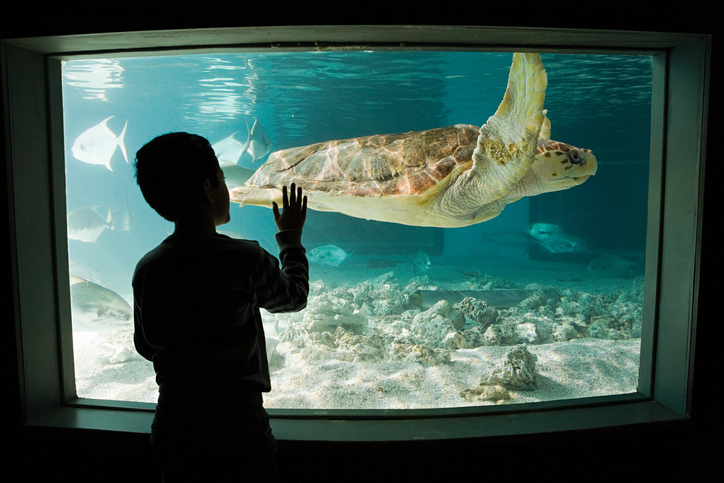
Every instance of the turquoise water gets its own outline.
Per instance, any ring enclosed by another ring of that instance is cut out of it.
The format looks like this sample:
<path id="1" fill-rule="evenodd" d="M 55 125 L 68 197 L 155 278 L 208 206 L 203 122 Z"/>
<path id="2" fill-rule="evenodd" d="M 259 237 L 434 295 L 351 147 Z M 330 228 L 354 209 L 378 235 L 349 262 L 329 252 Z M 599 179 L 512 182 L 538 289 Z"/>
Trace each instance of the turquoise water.
<path id="1" fill-rule="evenodd" d="M 322 52 L 230 53 L 66 61 L 63 67 L 63 101 L 66 149 L 66 200 L 68 214 L 79 208 L 93 208 L 103 219 L 113 209 L 116 226 L 102 231 L 95 240 L 68 239 L 71 274 L 95 282 L 131 302 L 130 280 L 136 261 L 174 229 L 146 205 L 136 185 L 132 167 L 117 148 L 110 158 L 110 168 L 78 159 L 71 149 L 79 136 L 108 117 L 107 128 L 118 137 L 128 122 L 123 142 L 131 164 L 137 150 L 156 135 L 183 130 L 204 136 L 213 144 L 234 133 L 242 143 L 255 119 L 266 131 L 272 143 L 271 151 L 336 139 L 428 129 L 462 123 L 480 126 L 495 112 L 506 88 L 511 53 L 445 52 Z M 549 77 L 545 103 L 552 126 L 552 139 L 595 151 L 599 172 L 580 187 L 521 200 L 507 207 L 499 217 L 486 223 L 458 229 L 420 228 L 355 219 L 340 214 L 311 212 L 303 239 L 308 249 L 332 244 L 350 254 L 339 267 L 313 263 L 310 279 L 351 286 L 393 269 L 402 288 L 415 277 L 413 261 L 420 250 L 431 258 L 433 268 L 425 274 L 431 288 L 464 283 L 470 274 L 496 273 L 522 288 L 532 282 L 557 283 L 557 290 L 574 289 L 559 280 L 583 280 L 592 284 L 609 280 L 616 286 L 630 286 L 632 277 L 586 269 L 597 256 L 614 255 L 634 264 L 645 252 L 651 91 L 651 65 L 649 56 L 541 55 Z M 272 251 L 275 228 L 270 210 L 232 205 L 231 222 L 222 228 L 238 236 L 259 240 Z M 533 223 L 555 224 L 587 247 L 582 251 L 553 253 L 518 236 Z M 398 262 L 381 271 L 367 271 L 371 259 Z M 245 153 L 238 164 L 255 170 L 267 157 L 254 161 Z"/>

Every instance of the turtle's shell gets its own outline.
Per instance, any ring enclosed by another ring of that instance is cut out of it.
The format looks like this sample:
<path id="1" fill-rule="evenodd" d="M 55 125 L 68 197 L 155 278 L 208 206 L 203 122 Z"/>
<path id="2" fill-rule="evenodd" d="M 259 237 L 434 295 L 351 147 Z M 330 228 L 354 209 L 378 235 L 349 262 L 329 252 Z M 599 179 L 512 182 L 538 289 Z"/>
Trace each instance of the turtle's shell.
<path id="1" fill-rule="evenodd" d="M 306 191 L 324 192 L 333 196 L 376 196 L 423 195 L 436 187 L 447 178 L 470 168 L 479 132 L 479 127 L 461 124 L 431 130 L 385 135 L 377 135 L 319 143 L 307 146 L 288 149 L 273 153 L 268 160 L 249 181 L 248 185 L 262 188 L 286 185 L 293 181 Z"/>

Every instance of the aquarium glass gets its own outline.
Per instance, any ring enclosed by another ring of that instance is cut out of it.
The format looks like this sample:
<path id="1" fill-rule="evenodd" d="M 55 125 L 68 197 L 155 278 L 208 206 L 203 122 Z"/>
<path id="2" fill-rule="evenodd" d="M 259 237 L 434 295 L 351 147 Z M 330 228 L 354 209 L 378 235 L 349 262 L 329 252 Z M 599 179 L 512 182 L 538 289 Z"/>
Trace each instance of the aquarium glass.
<path id="1" fill-rule="evenodd" d="M 367 220 L 330 212 L 309 211 L 303 239 L 310 259 L 310 295 L 307 308 L 297 314 L 263 314 L 273 387 L 265 397 L 266 408 L 401 409 L 457 407 L 546 401 L 637 392 L 639 370 L 646 239 L 652 63 L 649 56 L 542 54 L 548 78 L 545 102 L 553 139 L 595 152 L 598 172 L 578 187 L 517 200 L 492 220 L 462 228 L 430 228 Z M 331 140 L 432 129 L 457 124 L 483 125 L 495 112 L 504 95 L 513 54 L 479 52 L 325 51 L 198 54 L 73 60 L 63 62 L 63 99 L 68 239 L 76 387 L 79 398 L 155 402 L 157 391 L 152 365 L 134 351 L 131 279 L 136 262 L 174 230 L 146 204 L 135 182 L 133 166 L 136 150 L 157 135 L 181 130 L 202 135 L 216 146 L 219 157 L 234 158 L 223 168 L 230 188 L 238 186 L 275 151 Z M 269 208 L 231 205 L 231 222 L 218 229 L 231 237 L 258 240 L 265 249 L 277 256 L 274 221 Z M 255 147 L 236 155 L 249 137 Z"/>

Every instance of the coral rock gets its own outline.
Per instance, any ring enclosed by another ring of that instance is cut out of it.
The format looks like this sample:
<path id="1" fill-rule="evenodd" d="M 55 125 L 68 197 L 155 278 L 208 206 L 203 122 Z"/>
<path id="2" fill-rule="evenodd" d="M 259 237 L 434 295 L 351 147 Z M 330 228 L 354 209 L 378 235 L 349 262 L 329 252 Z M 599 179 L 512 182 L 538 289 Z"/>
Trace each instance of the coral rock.
<path id="1" fill-rule="evenodd" d="M 446 335 L 443 342 L 445 348 L 453 350 L 461 349 L 465 349 L 469 347 L 467 341 L 463 335 L 459 332 L 451 332 Z"/>
<path id="2" fill-rule="evenodd" d="M 498 318 L 498 311 L 493 307 L 489 306 L 486 302 L 478 300 L 472 297 L 467 297 L 454 306 L 457 309 L 466 317 L 484 328 L 491 324 L 495 323 Z"/>
<path id="3" fill-rule="evenodd" d="M 536 325 L 530 322 L 525 323 L 516 325 L 516 333 L 519 340 L 524 342 L 531 343 L 535 343 L 538 339 L 538 335 Z"/>
<path id="4" fill-rule="evenodd" d="M 555 328 L 552 334 L 553 339 L 558 342 L 565 342 L 569 340 L 578 338 L 578 332 L 574 325 L 566 321 L 559 325 Z"/>
<path id="5" fill-rule="evenodd" d="M 469 389 L 462 391 L 460 395 L 470 402 L 473 402 L 477 400 L 488 400 L 497 401 L 498 403 L 502 402 L 506 399 L 510 398 L 510 394 L 507 389 L 499 385 L 491 385 L 486 383 L 482 383 L 478 389 Z"/>
<path id="6" fill-rule="evenodd" d="M 351 303 L 344 299 L 330 295 L 320 295 L 312 300 L 308 306 L 304 318 L 304 324 L 312 330 L 325 330 L 330 327 L 351 326 L 367 326 L 367 318 Z"/>
<path id="7" fill-rule="evenodd" d="M 496 384 L 507 388 L 528 390 L 538 388 L 538 377 L 536 369 L 537 356 L 529 352 L 524 344 L 515 347 L 502 358 L 493 372 L 485 382 L 495 385 Z"/>
<path id="8" fill-rule="evenodd" d="M 483 335 L 483 341 L 484 345 L 489 346 L 496 346 L 500 345 L 501 341 L 501 337 L 500 330 L 496 327 L 492 325 L 488 327 Z"/>

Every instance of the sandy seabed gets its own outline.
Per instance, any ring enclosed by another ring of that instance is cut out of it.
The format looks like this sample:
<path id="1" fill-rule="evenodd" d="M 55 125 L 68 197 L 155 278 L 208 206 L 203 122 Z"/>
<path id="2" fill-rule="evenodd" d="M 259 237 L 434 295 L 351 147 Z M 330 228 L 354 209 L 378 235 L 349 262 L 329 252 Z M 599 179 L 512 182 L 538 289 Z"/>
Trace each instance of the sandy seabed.
<path id="1" fill-rule="evenodd" d="M 310 303 L 305 311 L 288 315 L 264 313 L 273 389 L 265 397 L 266 408 L 325 409 L 408 409 L 454 407 L 533 402 L 629 393 L 637 391 L 640 348 L 641 280 L 589 273 L 584 268 L 543 265 L 470 272 L 468 264 L 435 264 L 423 277 L 413 273 L 411 264 L 371 269 L 362 261 L 342 267 L 312 266 Z M 155 402 L 158 394 L 152 365 L 133 351 L 131 326 L 126 330 L 74 333 L 76 385 L 79 398 Z M 473 313 L 466 313 L 465 327 L 455 329 L 451 311 L 459 305 L 449 304 L 425 310 L 408 303 L 415 290 L 486 290 L 512 286 L 529 289 L 554 288 L 560 296 L 559 300 L 531 298 L 508 310 L 498 310 L 494 323 L 471 319 Z M 522 345 L 532 356 L 534 373 L 527 383 L 493 376 L 522 370 L 510 354 Z"/>

